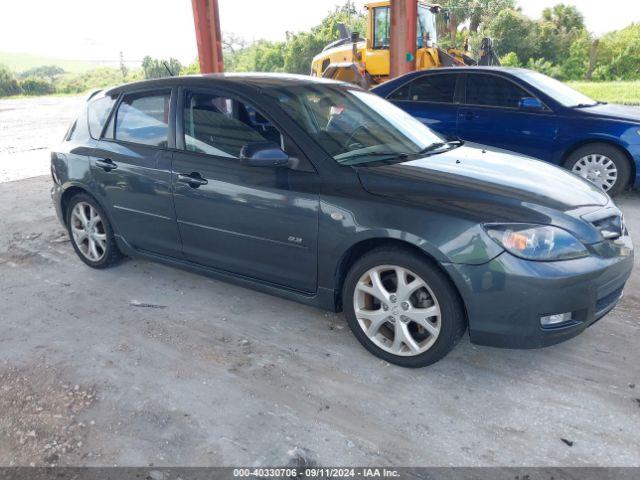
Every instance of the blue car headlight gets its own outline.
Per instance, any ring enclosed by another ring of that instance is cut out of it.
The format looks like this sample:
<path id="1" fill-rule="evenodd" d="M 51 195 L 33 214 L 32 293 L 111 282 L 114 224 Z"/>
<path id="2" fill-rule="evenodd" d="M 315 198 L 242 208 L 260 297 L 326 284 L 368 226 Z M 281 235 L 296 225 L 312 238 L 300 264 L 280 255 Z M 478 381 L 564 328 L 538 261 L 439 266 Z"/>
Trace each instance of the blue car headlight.
<path id="1" fill-rule="evenodd" d="M 485 224 L 484 228 L 490 237 L 511 254 L 528 260 L 545 261 L 551 261 L 572 259 L 584 257 L 589 255 L 588 251 L 584 245 L 570 233 L 560 228 L 552 226 L 527 224 Z"/>

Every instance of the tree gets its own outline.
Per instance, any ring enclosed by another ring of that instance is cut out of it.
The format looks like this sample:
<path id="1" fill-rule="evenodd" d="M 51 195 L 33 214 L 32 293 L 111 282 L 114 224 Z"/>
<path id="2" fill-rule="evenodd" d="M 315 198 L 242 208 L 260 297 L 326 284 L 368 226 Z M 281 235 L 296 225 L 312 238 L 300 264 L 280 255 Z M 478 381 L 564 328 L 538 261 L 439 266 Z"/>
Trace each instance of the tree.
<path id="1" fill-rule="evenodd" d="M 603 80 L 632 80 L 640 78 L 640 24 L 631 24 L 630 26 L 618 31 L 611 32 L 605 35 L 600 39 L 597 57 L 597 66 L 594 72 L 594 79 Z"/>
<path id="2" fill-rule="evenodd" d="M 155 59 L 149 56 L 144 56 L 142 63 L 142 67 L 145 79 L 160 78 L 171 76 L 178 75 L 182 69 L 182 66 L 180 62 L 174 58 L 171 58 L 167 61 L 159 59 Z"/>
<path id="3" fill-rule="evenodd" d="M 545 8 L 542 13 L 542 20 L 553 23 L 558 31 L 567 33 L 572 31 L 579 32 L 583 31 L 585 29 L 584 18 L 583 14 L 575 6 L 563 4 L 562 3 L 550 8 Z"/>
<path id="4" fill-rule="evenodd" d="M 16 95 L 21 93 L 21 89 L 13 73 L 9 68 L 4 65 L 0 64 L 0 97 L 5 96 Z"/>
<path id="5" fill-rule="evenodd" d="M 489 24 L 487 28 L 488 36 L 492 37 L 494 42 L 494 48 L 498 54 L 506 54 L 512 52 L 516 53 L 520 63 L 525 63 L 537 53 L 535 48 L 537 31 L 535 22 L 525 16 L 519 11 L 512 9 L 505 9 L 498 13 L 494 19 Z"/>
<path id="6" fill-rule="evenodd" d="M 497 15 L 502 10 L 515 8 L 515 0 L 446 0 L 438 3 L 446 9 L 448 17 L 448 21 L 445 27 L 448 34 L 449 38 L 443 42 L 452 46 L 456 45 L 458 27 L 469 20 L 469 31 L 473 33 L 477 33 L 482 23 L 488 21 Z"/>

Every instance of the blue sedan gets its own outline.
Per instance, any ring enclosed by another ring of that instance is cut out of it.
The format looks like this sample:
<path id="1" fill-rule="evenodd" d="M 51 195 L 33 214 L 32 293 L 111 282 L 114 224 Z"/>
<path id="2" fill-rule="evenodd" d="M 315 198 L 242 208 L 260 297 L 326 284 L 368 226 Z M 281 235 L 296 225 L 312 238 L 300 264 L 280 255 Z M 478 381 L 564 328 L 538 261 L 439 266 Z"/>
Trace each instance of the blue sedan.
<path id="1" fill-rule="evenodd" d="M 612 196 L 631 186 L 640 187 L 640 109 L 598 102 L 574 90 L 565 84 L 540 73 L 524 69 L 487 67 L 445 68 L 414 72 L 377 86 L 373 91 L 406 111 L 440 134 L 517 152 L 565 167 L 596 184 Z"/>

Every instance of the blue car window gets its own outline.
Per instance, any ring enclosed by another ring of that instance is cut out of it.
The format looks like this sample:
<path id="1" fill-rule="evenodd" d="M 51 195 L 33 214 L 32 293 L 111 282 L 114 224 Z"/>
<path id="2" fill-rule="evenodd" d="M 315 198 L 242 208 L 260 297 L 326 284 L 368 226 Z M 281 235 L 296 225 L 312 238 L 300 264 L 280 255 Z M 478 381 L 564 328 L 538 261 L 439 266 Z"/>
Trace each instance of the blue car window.
<path id="1" fill-rule="evenodd" d="M 518 108 L 520 100 L 524 97 L 531 97 L 531 95 L 510 81 L 495 75 L 478 74 L 480 75 L 468 75 L 467 79 L 466 94 L 466 104 L 507 108 Z"/>

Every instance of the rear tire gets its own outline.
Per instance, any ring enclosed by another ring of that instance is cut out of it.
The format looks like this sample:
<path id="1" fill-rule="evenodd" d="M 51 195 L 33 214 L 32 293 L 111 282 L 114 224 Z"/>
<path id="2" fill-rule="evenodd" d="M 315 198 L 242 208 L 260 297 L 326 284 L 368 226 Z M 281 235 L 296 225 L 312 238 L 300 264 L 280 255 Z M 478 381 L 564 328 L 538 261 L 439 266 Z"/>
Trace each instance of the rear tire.
<path id="1" fill-rule="evenodd" d="M 564 164 L 567 169 L 599 186 L 611 196 L 621 193 L 629 184 L 631 173 L 631 166 L 628 158 L 620 149 L 605 143 L 592 143 L 581 147 L 570 154 Z"/>
<path id="2" fill-rule="evenodd" d="M 424 367 L 440 360 L 459 342 L 466 329 L 466 319 L 463 306 L 456 289 L 438 267 L 420 256 L 401 248 L 376 248 L 356 261 L 347 274 L 343 288 L 343 302 L 345 317 L 354 335 L 367 350 L 387 362 L 410 368 Z"/>
<path id="3" fill-rule="evenodd" d="M 122 257 L 116 243 L 112 228 L 105 212 L 94 198 L 86 194 L 77 194 L 70 199 L 66 214 L 66 223 L 72 245 L 77 254 L 84 263 L 93 268 L 100 269 L 107 268 L 117 263 Z"/>

